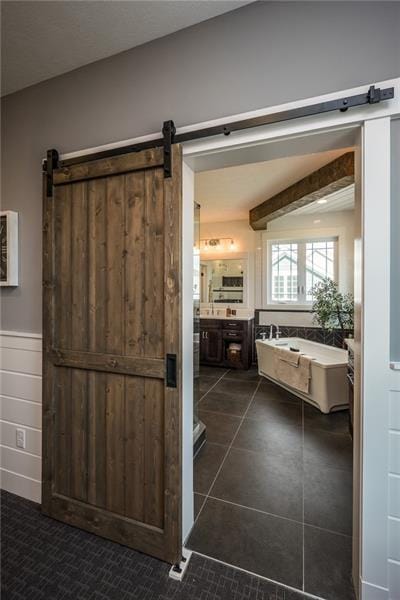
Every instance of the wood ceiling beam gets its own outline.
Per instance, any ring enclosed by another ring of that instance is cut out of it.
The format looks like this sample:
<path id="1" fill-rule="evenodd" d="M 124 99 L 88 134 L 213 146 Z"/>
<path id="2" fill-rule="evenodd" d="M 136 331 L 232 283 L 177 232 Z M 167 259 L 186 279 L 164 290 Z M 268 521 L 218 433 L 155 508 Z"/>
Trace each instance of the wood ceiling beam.
<path id="1" fill-rule="evenodd" d="M 347 152 L 326 165 L 315 171 L 279 193 L 264 201 L 249 212 L 249 221 L 253 230 L 259 230 L 266 229 L 268 222 L 309 204 L 336 191 L 346 187 L 354 182 L 354 152 Z"/>

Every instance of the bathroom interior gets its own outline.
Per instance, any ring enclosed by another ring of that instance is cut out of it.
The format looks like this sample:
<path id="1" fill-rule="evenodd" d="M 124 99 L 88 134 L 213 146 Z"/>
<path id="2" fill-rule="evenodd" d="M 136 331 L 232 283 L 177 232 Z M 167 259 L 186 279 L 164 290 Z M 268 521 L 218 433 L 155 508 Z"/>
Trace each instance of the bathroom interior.
<path id="1" fill-rule="evenodd" d="M 195 523 L 186 544 L 191 550 L 324 600 L 353 599 L 352 580 L 353 444 L 352 438 L 354 362 L 353 345 L 354 242 L 359 224 L 354 178 L 354 147 L 348 146 L 305 154 L 298 151 L 287 156 L 197 172 L 195 176 L 194 301 L 194 493 Z M 337 293 L 344 304 L 327 317 L 333 306 L 338 308 Z"/>

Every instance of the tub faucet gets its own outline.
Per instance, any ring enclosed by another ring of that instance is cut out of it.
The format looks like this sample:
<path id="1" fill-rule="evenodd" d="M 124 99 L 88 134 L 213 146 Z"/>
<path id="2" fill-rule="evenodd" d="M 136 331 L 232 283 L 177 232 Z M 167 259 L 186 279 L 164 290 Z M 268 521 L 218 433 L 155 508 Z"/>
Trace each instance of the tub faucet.
<path id="1" fill-rule="evenodd" d="M 276 330 L 276 337 L 275 339 L 279 340 L 280 334 L 279 326 L 274 324 L 270 324 L 269 340 L 272 340 L 273 338 L 273 329 L 275 326 Z"/>

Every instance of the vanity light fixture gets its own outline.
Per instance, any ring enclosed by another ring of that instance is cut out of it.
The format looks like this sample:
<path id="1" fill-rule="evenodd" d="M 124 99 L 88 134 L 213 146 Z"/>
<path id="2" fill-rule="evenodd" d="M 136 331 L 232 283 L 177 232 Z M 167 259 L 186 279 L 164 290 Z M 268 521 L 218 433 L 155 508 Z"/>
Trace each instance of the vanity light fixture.
<path id="1" fill-rule="evenodd" d="M 222 250 L 228 246 L 231 251 L 234 251 L 236 248 L 235 242 L 233 238 L 206 238 L 200 240 L 200 245 L 202 250 L 207 251 L 213 250 L 218 251 Z"/>

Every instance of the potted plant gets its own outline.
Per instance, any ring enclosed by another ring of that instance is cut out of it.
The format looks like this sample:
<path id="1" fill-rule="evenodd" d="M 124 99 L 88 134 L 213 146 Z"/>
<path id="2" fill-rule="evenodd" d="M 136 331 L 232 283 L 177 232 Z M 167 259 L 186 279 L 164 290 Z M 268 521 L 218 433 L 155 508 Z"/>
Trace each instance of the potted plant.
<path id="1" fill-rule="evenodd" d="M 313 286 L 312 290 L 313 298 L 312 312 L 314 313 L 313 317 L 313 321 L 326 330 L 331 332 L 336 329 L 340 329 L 344 340 L 345 330 L 354 328 L 354 298 L 351 293 L 343 294 L 339 291 L 337 283 L 329 278 L 327 278 Z"/>

